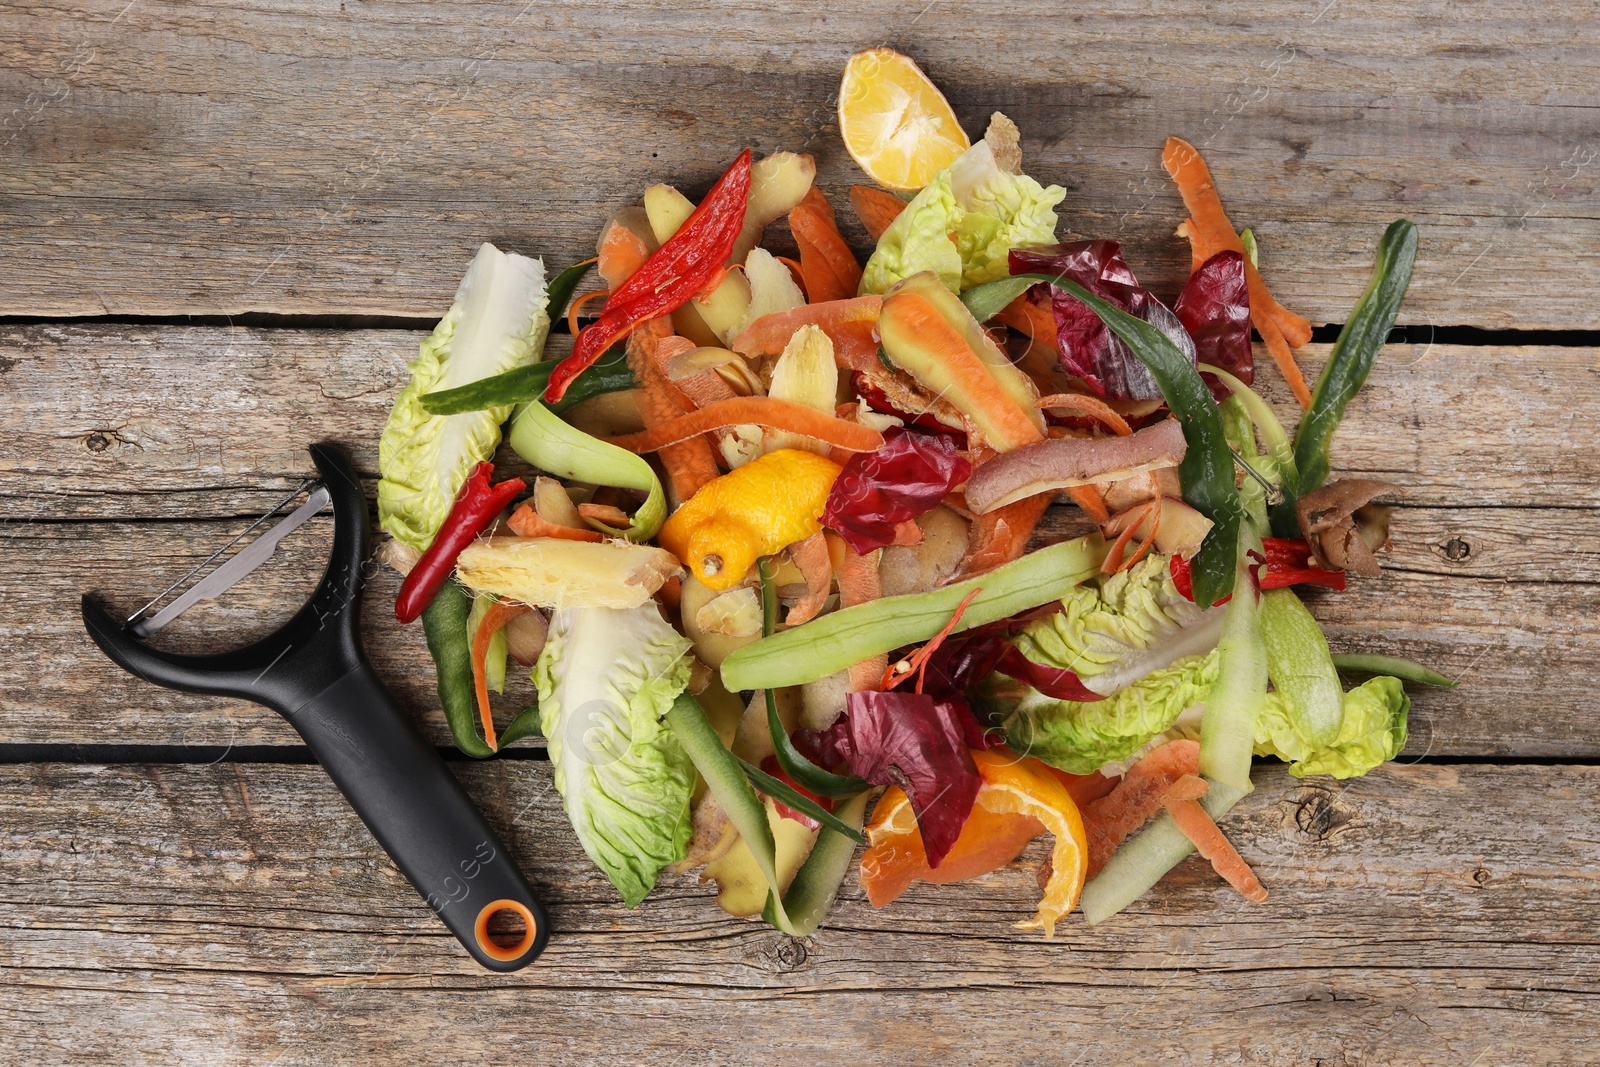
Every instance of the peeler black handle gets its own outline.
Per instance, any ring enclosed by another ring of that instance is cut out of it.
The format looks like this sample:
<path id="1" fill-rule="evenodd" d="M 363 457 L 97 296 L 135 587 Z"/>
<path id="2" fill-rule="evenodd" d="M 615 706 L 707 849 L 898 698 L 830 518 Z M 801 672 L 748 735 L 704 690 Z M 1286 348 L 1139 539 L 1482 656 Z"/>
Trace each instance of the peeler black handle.
<path id="1" fill-rule="evenodd" d="M 485 967 L 503 972 L 520 968 L 541 952 L 548 935 L 545 913 L 515 864 L 474 802 L 365 663 L 286 716 L 390 857 L 454 934 Z M 490 937 L 490 919 L 500 913 L 509 913 L 523 932 L 504 945 Z"/>
<path id="2" fill-rule="evenodd" d="M 309 450 L 330 496 L 334 512 L 334 542 L 326 572 L 310 600 L 278 631 L 244 648 L 212 655 L 182 655 L 155 650 L 136 638 L 89 596 L 83 597 L 83 618 L 90 636 L 111 659 L 140 678 L 178 690 L 240 697 L 275 709 L 293 725 L 384 849 L 469 952 L 487 969 L 504 972 L 520 969 L 538 957 L 549 935 L 546 914 L 509 853 L 455 777 L 371 670 L 361 647 L 357 622 L 369 522 L 367 501 L 352 467 L 339 449 L 320 443 Z M 494 925 L 517 926 L 523 927 L 508 945 L 495 936 Z"/>

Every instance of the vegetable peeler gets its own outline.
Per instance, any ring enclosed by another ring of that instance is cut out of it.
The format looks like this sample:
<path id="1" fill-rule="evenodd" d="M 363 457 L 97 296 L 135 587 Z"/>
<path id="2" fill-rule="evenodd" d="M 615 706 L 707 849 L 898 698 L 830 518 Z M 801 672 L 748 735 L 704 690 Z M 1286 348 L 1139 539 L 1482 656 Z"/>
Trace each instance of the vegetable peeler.
<path id="1" fill-rule="evenodd" d="M 125 622 L 114 619 L 88 594 L 82 599 L 83 620 L 91 638 L 117 664 L 142 679 L 173 689 L 242 698 L 276 710 L 292 725 L 394 862 L 472 956 L 490 971 L 509 972 L 525 966 L 541 954 L 549 934 L 545 911 L 503 844 L 441 758 L 372 672 L 358 635 L 358 608 L 369 529 L 368 503 L 347 457 L 330 444 L 313 444 L 308 451 L 321 477 L 303 485 L 289 500 L 310 489 L 306 502 L 158 612 L 150 609 L 195 573 L 185 577 Z M 305 605 L 279 630 L 246 647 L 211 655 L 178 655 L 153 649 L 142 641 L 198 601 L 216 598 L 270 557 L 283 537 L 331 503 L 334 517 L 333 550 L 320 584 Z M 523 931 L 513 945 L 491 936 L 490 921 L 512 925 L 520 918 Z M 226 546 L 198 568 L 203 569 L 227 551 Z M 285 501 L 255 525 L 259 525 L 289 504 Z"/>

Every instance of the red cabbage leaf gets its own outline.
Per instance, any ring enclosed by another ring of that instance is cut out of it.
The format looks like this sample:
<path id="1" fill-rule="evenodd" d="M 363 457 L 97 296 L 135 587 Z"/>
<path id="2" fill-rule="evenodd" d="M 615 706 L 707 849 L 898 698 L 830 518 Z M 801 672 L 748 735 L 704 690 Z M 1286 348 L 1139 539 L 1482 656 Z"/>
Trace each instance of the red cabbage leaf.
<path id="1" fill-rule="evenodd" d="M 1243 255 L 1233 251 L 1223 251 L 1207 259 L 1191 276 L 1173 307 L 1174 312 L 1194 342 L 1198 362 L 1213 365 L 1232 373 L 1247 385 L 1253 383 L 1253 358 L 1249 299 Z M 1207 377 L 1214 395 L 1220 400 L 1230 394 L 1226 387 Z"/>
<path id="2" fill-rule="evenodd" d="M 897 785 L 906 792 L 922 834 L 930 867 L 937 867 L 958 839 L 982 783 L 969 749 L 989 747 L 984 732 L 965 700 L 959 697 L 936 698 L 926 693 L 868 691 L 848 694 L 844 714 L 814 740 L 824 766 L 844 766 L 849 772 L 875 785 Z"/>
<path id="3" fill-rule="evenodd" d="M 1163 331 L 1192 361 L 1196 348 L 1176 315 L 1141 284 L 1123 259 L 1117 242 L 1101 239 L 1010 251 L 1010 268 L 1013 274 L 1032 273 L 1054 274 L 1074 282 Z M 1090 308 L 1062 290 L 1049 289 L 1062 370 L 1083 380 L 1090 389 L 1105 398 L 1131 400 L 1160 399 L 1163 395 L 1153 375 L 1120 338 L 1110 331 Z M 1044 300 L 1046 285 L 1030 289 L 1029 300 Z"/>
<path id="4" fill-rule="evenodd" d="M 823 525 L 836 531 L 857 554 L 864 554 L 894 543 L 896 526 L 934 509 L 946 495 L 968 479 L 973 468 L 969 460 L 958 452 L 948 437 L 917 433 L 897 428 L 885 433 L 885 444 L 876 451 L 855 453 L 844 465 L 830 492 L 821 520 Z"/>

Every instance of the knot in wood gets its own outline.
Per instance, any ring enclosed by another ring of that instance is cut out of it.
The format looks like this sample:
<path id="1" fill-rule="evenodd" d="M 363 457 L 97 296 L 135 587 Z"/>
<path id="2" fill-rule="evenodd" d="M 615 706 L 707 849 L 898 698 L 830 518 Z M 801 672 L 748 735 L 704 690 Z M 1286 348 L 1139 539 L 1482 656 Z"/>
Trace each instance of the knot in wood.
<path id="1" fill-rule="evenodd" d="M 98 453 L 104 451 L 109 448 L 111 441 L 104 433 L 97 432 L 90 435 L 85 442 L 86 447 L 92 452 Z"/>
<path id="2" fill-rule="evenodd" d="M 1450 560 L 1457 562 L 1465 560 L 1471 555 L 1471 545 L 1460 537 L 1454 537 L 1443 546 L 1444 555 Z"/>
<path id="3" fill-rule="evenodd" d="M 1480 867 L 1472 871 L 1471 878 L 1476 885 L 1481 887 L 1487 884 L 1492 878 L 1492 873 L 1486 868 Z"/>
<path id="4" fill-rule="evenodd" d="M 780 938 L 771 948 L 769 953 L 773 969 L 781 973 L 786 973 L 802 968 L 809 958 L 809 950 L 804 939 L 787 936 Z"/>
<path id="5" fill-rule="evenodd" d="M 1295 823 L 1303 833 L 1319 841 L 1324 841 L 1354 819 L 1354 812 L 1342 805 L 1334 794 L 1324 789 L 1310 789 L 1296 801 Z"/>

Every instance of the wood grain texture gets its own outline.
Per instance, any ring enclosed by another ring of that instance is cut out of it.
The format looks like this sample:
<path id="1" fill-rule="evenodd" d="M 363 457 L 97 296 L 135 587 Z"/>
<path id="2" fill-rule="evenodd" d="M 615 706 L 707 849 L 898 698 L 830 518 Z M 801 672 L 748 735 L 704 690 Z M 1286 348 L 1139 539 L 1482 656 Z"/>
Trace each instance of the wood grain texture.
<path id="1" fill-rule="evenodd" d="M 361 474 L 375 478 L 378 436 L 422 335 L 414 331 L 324 330 L 55 324 L 0 327 L 0 382 L 8 401 L 0 416 L 0 517 L 10 520 L 232 517 L 263 512 L 309 471 L 304 445 L 327 438 L 347 445 Z M 1334 441 L 1335 472 L 1384 478 L 1404 486 L 1408 504 L 1441 508 L 1600 507 L 1600 456 L 1580 443 L 1600 438 L 1600 351 L 1568 347 L 1409 345 L 1388 346 Z M 1273 368 L 1261 371 L 1261 386 L 1291 429 L 1298 412 Z M 1319 374 L 1329 346 L 1312 344 L 1299 354 L 1308 379 Z M 561 354 L 570 340 L 557 336 L 549 351 Z"/>
<path id="2" fill-rule="evenodd" d="M 1061 233 L 1118 237 L 1147 282 L 1175 289 L 1187 254 L 1170 236 L 1183 211 L 1158 162 L 1163 138 L 1178 133 L 1205 149 L 1234 220 L 1261 236 L 1265 273 L 1281 297 L 1316 321 L 1342 321 L 1365 281 L 1381 227 L 1403 214 L 1421 225 L 1422 249 L 1405 321 L 1443 325 L 1593 327 L 1593 310 L 1578 280 L 1600 266 L 1600 220 L 1594 208 L 1600 147 L 1600 29 L 1587 4 L 1516 2 L 1477 8 L 1430 0 L 1374 5 L 1279 1 L 1254 5 L 1244 20 L 1202 4 L 1158 5 L 1123 0 L 1068 12 L 1041 0 L 948 4 L 871 0 L 828 11 L 795 0 L 701 10 L 670 2 L 242 4 L 197 7 L 174 0 L 22 0 L 1 10 L 0 185 L 10 258 L 0 285 L 0 315 L 321 313 L 435 316 L 477 242 L 490 238 L 565 264 L 588 255 L 604 217 L 659 180 L 699 193 L 742 145 L 812 151 L 831 195 L 861 176 L 839 145 L 831 100 L 848 54 L 884 42 L 914 54 L 943 88 L 974 136 L 997 108 L 1021 124 L 1030 173 L 1067 188 Z"/>
<path id="3" fill-rule="evenodd" d="M 1385 652 L 1415 658 L 1463 681 L 1457 690 L 1418 689 L 1413 695 L 1411 754 L 1600 757 L 1600 735 L 1593 730 L 1593 665 L 1600 656 L 1600 563 L 1572 551 L 1594 512 L 1563 509 L 1470 509 L 1462 512 L 1403 508 L 1397 511 L 1393 534 L 1401 546 L 1382 579 L 1353 580 L 1344 594 L 1306 594 L 1336 652 Z M 8 566 L 0 577 L 0 641 L 14 650 L 0 661 L 0 743 L 54 743 L 244 745 L 296 743 L 291 729 L 272 713 L 245 703 L 170 692 L 132 678 L 110 663 L 86 637 L 77 611 L 80 595 L 91 590 L 127 613 L 248 524 L 244 520 L 11 524 L 3 530 Z M 197 607 L 162 636 L 162 645 L 186 651 L 216 651 L 263 635 L 286 619 L 309 594 L 326 554 L 331 523 L 318 519 L 311 534 L 286 541 L 278 558 L 216 604 Z M 390 611 L 399 579 L 385 568 L 375 567 L 364 598 L 365 644 L 381 676 L 439 745 L 451 743 L 433 688 L 433 671 L 419 627 L 401 628 Z M 1060 507 L 1042 531 L 1041 539 L 1056 539 L 1080 525 L 1075 510 Z M 511 713 L 534 697 L 521 672 L 514 672 L 514 686 L 497 706 Z M 1447 545 L 1457 541 L 1478 547 L 1458 564 L 1449 562 Z"/>
<path id="4" fill-rule="evenodd" d="M 507 977 L 480 972 L 424 909 L 317 768 L 258 766 L 174 767 L 13 766 L 0 769 L 0 880 L 7 886 L 0 956 L 0 1043 L 9 1064 L 342 1064 L 458 1062 L 751 1064 L 829 1062 L 842 1046 L 862 1065 L 921 1063 L 1516 1065 L 1582 1062 L 1592 1045 L 1600 948 L 1591 918 L 1600 903 L 1600 854 L 1588 802 L 1600 785 L 1597 768 L 1394 766 L 1343 786 L 1268 773 L 1227 825 L 1273 895 L 1264 905 L 1246 904 L 1192 859 L 1123 915 L 1092 931 L 1070 917 L 1053 943 L 1010 926 L 1033 911 L 1040 844 L 1006 870 L 954 887 L 918 886 L 882 912 L 868 906 L 852 876 L 826 926 L 803 941 L 722 914 L 691 875 L 671 876 L 633 913 L 582 854 L 559 809 L 546 764 L 465 767 L 463 775 L 551 908 L 551 947 L 533 968 Z"/>
<path id="5" fill-rule="evenodd" d="M 8 521 L 0 526 L 8 563 L 0 630 L 17 650 L 0 663 L 0 743 L 279 744 L 296 740 L 281 720 L 250 705 L 170 693 L 131 679 L 110 665 L 84 636 L 76 608 L 81 593 L 95 589 L 128 611 L 200 561 L 305 476 L 304 442 L 328 438 L 349 444 L 361 472 L 373 477 L 377 436 L 419 337 L 413 332 L 44 325 L 0 329 L 0 363 L 11 401 L 0 418 L 0 494 Z M 1589 349 L 1391 346 L 1335 440 L 1338 470 L 1390 478 L 1408 489 L 1394 524 L 1395 548 L 1386 577 L 1315 601 L 1337 649 L 1407 654 L 1464 679 L 1462 689 L 1417 693 L 1411 752 L 1589 757 L 1600 754 L 1600 736 L 1589 728 L 1592 664 L 1600 650 L 1600 557 L 1586 549 L 1600 471 L 1592 449 L 1576 447 L 1600 410 L 1600 379 Z M 326 550 L 320 536 L 288 541 L 280 561 L 204 613 L 183 620 L 173 639 L 211 649 L 268 631 L 306 596 Z M 380 569 L 367 596 L 366 643 L 381 673 L 439 744 L 448 743 L 420 633 L 402 631 L 388 612 L 396 579 Z M 1067 536 L 1077 512 L 1062 507 L 1042 531 L 1045 537 Z M 1266 370 L 1267 393 L 1290 420 L 1292 401 Z M 1313 346 L 1306 364 L 1316 374 L 1326 346 Z"/>

